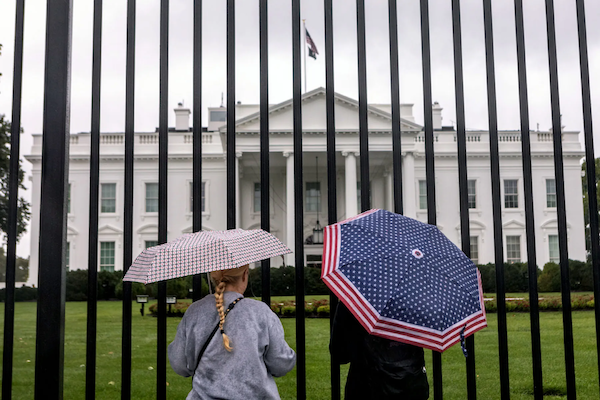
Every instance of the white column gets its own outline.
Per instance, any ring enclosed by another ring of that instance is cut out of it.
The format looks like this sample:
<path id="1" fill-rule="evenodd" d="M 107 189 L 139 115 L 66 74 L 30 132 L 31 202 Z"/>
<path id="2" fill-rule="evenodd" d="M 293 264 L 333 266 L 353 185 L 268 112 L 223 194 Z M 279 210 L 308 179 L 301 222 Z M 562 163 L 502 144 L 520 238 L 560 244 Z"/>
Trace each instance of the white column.
<path id="1" fill-rule="evenodd" d="M 412 218 L 416 218 L 416 201 L 415 184 L 414 156 L 412 152 L 407 152 L 402 160 L 403 164 L 402 168 L 404 177 L 403 188 L 403 199 L 404 215 Z"/>
<path id="2" fill-rule="evenodd" d="M 286 245 L 294 252 L 295 246 L 294 214 L 294 156 L 292 152 L 283 152 L 283 157 L 287 158 L 286 163 Z M 287 256 L 286 265 L 294 265 L 294 254 L 292 253 Z"/>
<path id="3" fill-rule="evenodd" d="M 395 212 L 394 208 L 393 185 L 393 170 L 388 170 L 384 173 L 385 181 L 385 208 L 390 211 Z"/>
<path id="4" fill-rule="evenodd" d="M 358 214 L 357 185 L 356 156 L 354 152 L 342 152 L 342 154 L 345 158 L 345 184 L 346 218 L 352 217 Z"/>
<path id="5" fill-rule="evenodd" d="M 235 164 L 235 196 L 236 218 L 236 228 L 242 228 L 241 223 L 241 219 L 240 198 L 241 195 L 240 190 L 240 177 L 239 164 L 242 153 L 236 153 Z"/>

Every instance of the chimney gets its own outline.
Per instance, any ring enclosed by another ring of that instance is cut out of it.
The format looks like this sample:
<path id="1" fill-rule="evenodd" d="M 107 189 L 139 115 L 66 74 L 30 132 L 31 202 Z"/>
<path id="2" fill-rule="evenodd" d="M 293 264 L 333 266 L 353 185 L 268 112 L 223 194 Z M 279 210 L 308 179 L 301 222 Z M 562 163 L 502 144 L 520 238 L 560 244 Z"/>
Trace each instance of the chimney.
<path id="1" fill-rule="evenodd" d="M 413 104 L 403 103 L 405 104 L 400 104 L 400 114 L 401 118 L 412 122 L 416 122 L 415 121 L 413 114 Z"/>
<path id="2" fill-rule="evenodd" d="M 189 117 L 191 113 L 189 109 L 183 107 L 183 103 L 181 101 L 174 110 L 176 118 L 175 129 L 177 131 L 189 131 L 190 126 L 189 123 Z"/>
<path id="3" fill-rule="evenodd" d="M 434 130 L 441 130 L 442 128 L 442 112 L 443 108 L 440 106 L 438 102 L 434 102 L 432 110 L 433 118 L 433 126 Z"/>

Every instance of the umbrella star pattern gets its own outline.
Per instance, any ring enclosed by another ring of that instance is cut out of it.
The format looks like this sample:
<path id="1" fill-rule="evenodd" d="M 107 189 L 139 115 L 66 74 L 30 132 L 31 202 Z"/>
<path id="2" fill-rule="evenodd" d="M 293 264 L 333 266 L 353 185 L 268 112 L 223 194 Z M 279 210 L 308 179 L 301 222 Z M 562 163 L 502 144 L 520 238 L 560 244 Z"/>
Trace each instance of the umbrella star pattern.
<path id="1" fill-rule="evenodd" d="M 461 330 L 467 336 L 487 326 L 479 273 L 472 261 L 434 226 L 383 210 L 372 210 L 325 228 L 324 261 L 322 277 L 326 283 L 346 305 L 358 320 L 370 333 L 402 342 L 441 351 L 460 341 Z"/>

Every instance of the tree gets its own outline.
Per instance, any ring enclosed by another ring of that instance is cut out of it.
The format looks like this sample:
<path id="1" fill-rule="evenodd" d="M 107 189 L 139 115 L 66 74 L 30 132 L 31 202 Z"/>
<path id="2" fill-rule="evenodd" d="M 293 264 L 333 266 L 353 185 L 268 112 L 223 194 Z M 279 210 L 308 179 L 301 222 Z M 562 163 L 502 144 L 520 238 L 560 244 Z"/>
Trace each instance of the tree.
<path id="1" fill-rule="evenodd" d="M 585 160 L 582 165 L 582 171 L 584 172 L 582 175 L 583 203 L 584 201 L 584 222 L 585 228 L 586 248 L 589 258 L 591 250 L 590 223 L 589 205 L 588 188 L 587 181 L 586 164 Z M 598 188 L 598 183 L 600 180 L 600 158 L 595 158 L 595 175 L 596 188 Z M 597 191 L 596 195 L 597 197 L 597 203 L 600 204 L 600 191 Z M 595 240 L 599 240 L 598 238 Z"/>
<path id="2" fill-rule="evenodd" d="M 26 282 L 28 278 L 29 274 L 29 259 L 18 257 L 16 259 L 16 282 Z M 6 256 L 3 248 L 0 248 L 0 282 L 5 282 L 6 280 L 5 272 L 6 268 Z"/>
<path id="3" fill-rule="evenodd" d="M 7 120 L 3 114 L 0 114 L 0 231 L 6 233 L 8 228 L 9 202 L 9 179 L 10 157 L 11 123 Z M 22 198 L 18 198 L 17 223 L 17 241 L 26 229 L 26 224 L 30 216 L 29 207 L 31 206 Z M 25 190 L 23 183 L 24 173 L 21 167 L 21 162 L 19 159 L 19 169 L 18 180 L 20 189 Z M 0 56 L 1 54 L 1 44 L 0 46 Z"/>

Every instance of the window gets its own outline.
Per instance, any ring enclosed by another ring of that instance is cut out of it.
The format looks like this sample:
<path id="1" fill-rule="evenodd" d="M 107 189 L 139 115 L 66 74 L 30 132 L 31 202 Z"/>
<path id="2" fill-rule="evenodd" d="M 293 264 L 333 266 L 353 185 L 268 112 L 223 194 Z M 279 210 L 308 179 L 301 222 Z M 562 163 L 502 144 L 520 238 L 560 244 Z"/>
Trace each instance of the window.
<path id="1" fill-rule="evenodd" d="M 505 208 L 518 208 L 518 191 L 517 180 L 504 180 L 504 202 Z"/>
<path id="2" fill-rule="evenodd" d="M 473 262 L 473 263 L 477 264 L 479 263 L 478 252 L 478 237 L 476 236 L 470 236 L 470 257 Z"/>
<path id="3" fill-rule="evenodd" d="M 114 272 L 115 260 L 115 242 L 100 242 L 100 271 L 105 271 Z"/>
<path id="4" fill-rule="evenodd" d="M 306 212 L 319 212 L 321 209 L 321 199 L 320 182 L 306 182 Z"/>
<path id="5" fill-rule="evenodd" d="M 254 185 L 254 196 L 253 209 L 255 213 L 257 213 L 261 211 L 261 186 L 260 182 L 255 182 Z"/>
<path id="6" fill-rule="evenodd" d="M 158 183 L 146 183 L 146 187 L 145 210 L 147 212 L 158 212 Z"/>
<path id="7" fill-rule="evenodd" d="M 156 240 L 146 240 L 145 243 L 145 249 L 150 248 L 148 247 L 153 247 L 158 245 L 158 241 Z"/>
<path id="8" fill-rule="evenodd" d="M 68 186 L 67 195 L 67 213 L 70 214 L 71 212 L 71 185 L 69 182 Z"/>
<path id="9" fill-rule="evenodd" d="M 67 271 L 69 271 L 70 261 L 70 242 L 67 242 L 66 245 L 66 253 L 65 266 Z"/>
<path id="10" fill-rule="evenodd" d="M 560 258 L 559 245 L 558 235 L 549 235 L 548 237 L 549 249 L 549 261 L 557 264 L 560 262 Z"/>
<path id="11" fill-rule="evenodd" d="M 210 114 L 210 121 L 220 122 L 224 122 L 226 121 L 227 113 L 226 111 L 211 111 Z"/>
<path id="12" fill-rule="evenodd" d="M 101 213 L 116 213 L 116 183 L 106 183 L 101 185 Z"/>
<path id="13" fill-rule="evenodd" d="M 418 181 L 419 185 L 419 209 L 424 210 L 428 209 L 427 208 L 427 188 L 426 181 L 424 180 L 420 180 Z"/>
<path id="14" fill-rule="evenodd" d="M 307 267 L 312 267 L 321 268 L 322 264 L 322 255 L 307 255 L 306 257 L 307 261 L 306 263 Z"/>
<path id="15" fill-rule="evenodd" d="M 546 196 L 547 208 L 556 208 L 557 204 L 556 193 L 556 188 L 555 179 L 546 179 Z"/>
<path id="16" fill-rule="evenodd" d="M 471 209 L 477 209 L 476 204 L 477 206 L 476 199 L 476 181 L 474 180 L 469 180 L 467 181 L 468 203 L 468 208 Z"/>
<path id="17" fill-rule="evenodd" d="M 506 236 L 507 262 L 510 263 L 515 263 L 521 261 L 521 249 L 520 236 Z"/>
<path id="18" fill-rule="evenodd" d="M 201 212 L 205 212 L 205 190 L 206 182 L 202 182 L 201 185 L 201 202 L 200 206 L 201 208 Z M 193 212 L 193 182 L 190 182 L 190 204 L 189 206 L 190 212 Z"/>

